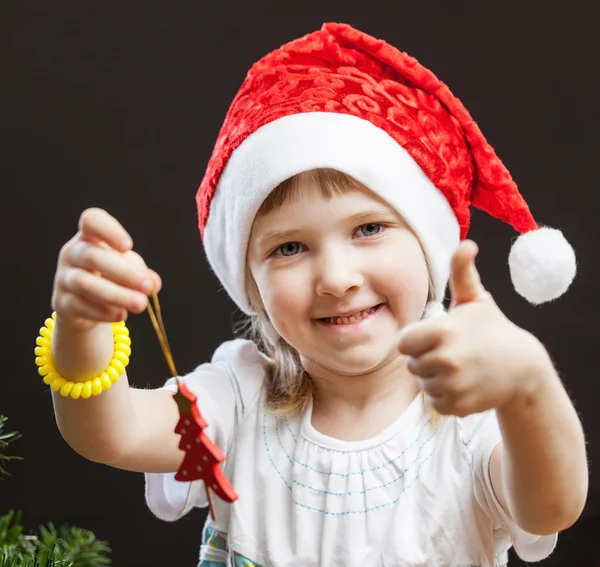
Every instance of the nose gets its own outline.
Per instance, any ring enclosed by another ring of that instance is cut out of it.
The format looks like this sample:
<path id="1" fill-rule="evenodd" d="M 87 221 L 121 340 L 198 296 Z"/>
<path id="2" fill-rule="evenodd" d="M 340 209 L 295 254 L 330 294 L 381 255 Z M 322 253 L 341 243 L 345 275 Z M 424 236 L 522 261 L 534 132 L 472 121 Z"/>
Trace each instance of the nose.
<path id="1" fill-rule="evenodd" d="M 352 290 L 358 289 L 364 284 L 364 279 L 356 258 L 351 254 L 342 252 L 338 249 L 322 254 L 318 264 L 316 280 L 316 291 L 317 295 L 322 296 L 330 295 L 340 297 Z"/>

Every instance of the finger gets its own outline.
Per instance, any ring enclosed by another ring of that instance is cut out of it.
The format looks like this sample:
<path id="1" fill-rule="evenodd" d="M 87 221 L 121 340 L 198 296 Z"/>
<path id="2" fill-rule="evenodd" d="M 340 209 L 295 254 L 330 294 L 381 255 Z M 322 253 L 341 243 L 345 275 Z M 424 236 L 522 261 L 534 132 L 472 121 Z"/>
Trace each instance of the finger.
<path id="1" fill-rule="evenodd" d="M 112 216 L 102 209 L 96 208 L 89 208 L 82 213 L 79 220 L 79 229 L 83 239 L 93 242 L 100 241 L 104 242 L 116 250 L 123 252 L 130 250 L 133 246 L 132 238 L 122 225 Z"/>
<path id="2" fill-rule="evenodd" d="M 158 273 L 153 270 L 149 269 L 150 274 L 153 280 L 154 286 L 153 291 L 156 293 L 160 292 L 162 288 L 162 280 Z"/>
<path id="3" fill-rule="evenodd" d="M 445 392 L 440 380 L 432 379 L 425 379 L 418 377 L 417 380 L 418 385 L 421 391 L 431 398 L 438 399 L 444 396 Z"/>
<path id="4" fill-rule="evenodd" d="M 410 357 L 406 364 L 412 374 L 420 378 L 428 379 L 443 375 L 448 369 L 438 354 L 438 349 L 435 349 L 415 358 Z"/>
<path id="5" fill-rule="evenodd" d="M 142 265 L 132 266 L 132 262 L 119 252 L 81 240 L 73 243 L 67 252 L 66 260 L 71 266 L 100 274 L 104 278 L 122 286 L 146 293 L 150 292 L 154 284 L 148 270 L 142 260 Z"/>
<path id="6" fill-rule="evenodd" d="M 162 281 L 157 272 L 148 268 L 143 258 L 136 252 L 132 250 L 123 254 L 123 255 L 127 262 L 134 266 L 145 274 L 146 286 L 144 290 L 148 295 L 154 291 L 157 293 L 162 287 Z"/>
<path id="7" fill-rule="evenodd" d="M 127 316 L 127 310 L 121 307 L 110 305 L 98 305 L 91 302 L 87 301 L 82 297 L 67 291 L 64 291 L 55 295 L 53 299 L 53 310 L 63 317 L 77 318 L 100 322 L 117 322 L 126 320 Z"/>
<path id="8" fill-rule="evenodd" d="M 66 291 L 82 298 L 87 301 L 101 306 L 110 305 L 125 309 L 135 313 L 141 313 L 147 306 L 147 297 L 144 293 L 127 288 L 79 268 L 71 268 L 66 270 L 62 278 L 57 283 Z"/>
<path id="9" fill-rule="evenodd" d="M 478 248 L 474 241 L 464 240 L 460 245 L 453 257 L 451 265 L 450 286 L 453 307 L 476 300 L 485 293 L 478 271 L 475 264 L 475 259 L 478 253 Z"/>
<path id="10" fill-rule="evenodd" d="M 437 320 L 428 320 L 410 324 L 401 331 L 399 338 L 398 349 L 400 353 L 415 358 L 419 357 L 430 351 L 439 347 L 447 336 L 447 331 Z"/>

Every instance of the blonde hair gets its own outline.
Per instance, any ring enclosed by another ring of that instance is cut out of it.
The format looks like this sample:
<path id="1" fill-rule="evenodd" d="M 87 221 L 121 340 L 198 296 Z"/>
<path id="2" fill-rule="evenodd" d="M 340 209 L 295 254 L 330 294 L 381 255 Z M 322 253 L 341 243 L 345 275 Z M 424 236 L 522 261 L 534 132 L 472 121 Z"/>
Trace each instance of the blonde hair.
<path id="1" fill-rule="evenodd" d="M 315 392 L 313 380 L 303 367 L 298 352 L 275 332 L 262 305 L 259 291 L 247 265 L 246 267 L 247 292 L 250 304 L 256 314 L 251 316 L 242 326 L 244 334 L 250 339 L 256 342 L 272 361 L 267 378 L 267 405 L 271 411 L 278 415 L 292 415 L 304 412 Z M 302 181 L 307 179 L 316 183 L 323 197 L 328 199 L 337 195 L 342 195 L 358 190 L 363 190 L 367 188 L 352 177 L 337 170 L 326 168 L 320 168 L 296 175 L 284 181 L 273 190 L 261 205 L 257 215 L 264 215 L 298 198 Z M 435 297 L 431 271 L 430 269 L 428 302 Z M 427 404 L 423 395 L 423 401 L 430 414 L 436 413 Z"/>

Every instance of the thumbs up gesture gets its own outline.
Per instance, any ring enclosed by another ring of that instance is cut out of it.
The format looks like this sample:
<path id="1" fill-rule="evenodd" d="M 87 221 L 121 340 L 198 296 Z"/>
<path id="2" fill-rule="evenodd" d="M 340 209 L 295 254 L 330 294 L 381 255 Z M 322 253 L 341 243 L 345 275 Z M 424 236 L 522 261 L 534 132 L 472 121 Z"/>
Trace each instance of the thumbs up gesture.
<path id="1" fill-rule="evenodd" d="M 448 314 L 444 317 L 416 322 L 407 326 L 401 334 L 398 346 L 400 352 L 408 357 L 408 368 L 417 378 L 430 406 L 439 413 L 464 416 L 494 408 L 499 409 L 534 387 L 534 379 L 548 359 L 545 349 L 535 337 L 508 320 L 482 285 L 475 263 L 478 247 L 473 241 L 463 241 L 452 259 L 450 282 L 451 304 Z"/>

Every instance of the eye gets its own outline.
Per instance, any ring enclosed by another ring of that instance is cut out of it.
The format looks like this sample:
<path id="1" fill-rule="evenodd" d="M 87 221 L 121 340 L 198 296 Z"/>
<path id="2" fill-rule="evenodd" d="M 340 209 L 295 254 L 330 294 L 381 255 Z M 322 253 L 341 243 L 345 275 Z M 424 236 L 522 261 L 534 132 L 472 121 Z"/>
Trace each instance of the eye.
<path id="1" fill-rule="evenodd" d="M 363 236 L 368 237 L 377 235 L 381 231 L 382 225 L 379 223 L 368 223 L 359 227 L 358 229 Z"/>
<path id="2" fill-rule="evenodd" d="M 275 250 L 275 254 L 287 257 L 294 256 L 300 252 L 300 244 L 297 242 L 289 242 L 282 245 Z"/>

